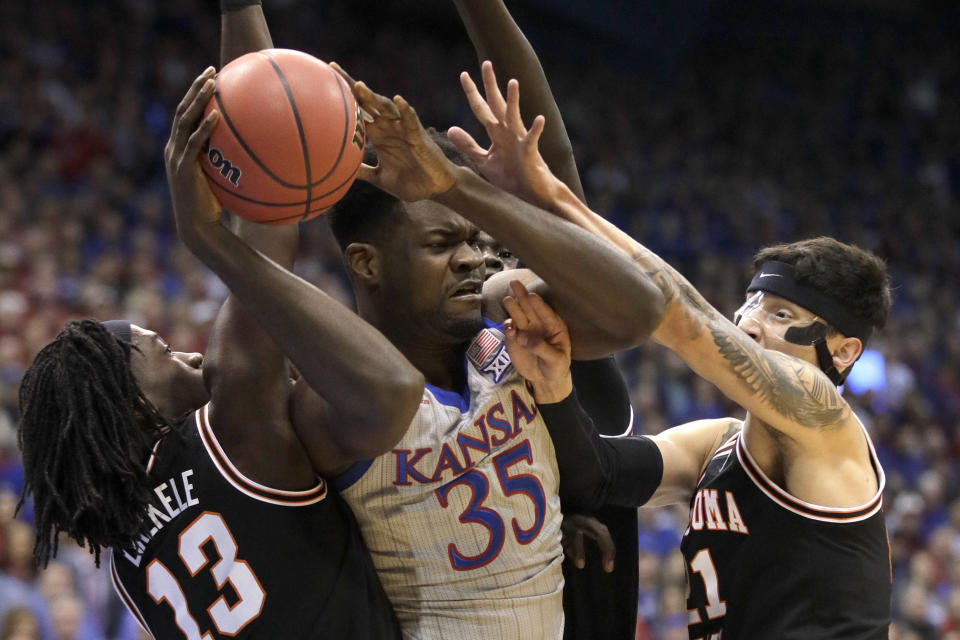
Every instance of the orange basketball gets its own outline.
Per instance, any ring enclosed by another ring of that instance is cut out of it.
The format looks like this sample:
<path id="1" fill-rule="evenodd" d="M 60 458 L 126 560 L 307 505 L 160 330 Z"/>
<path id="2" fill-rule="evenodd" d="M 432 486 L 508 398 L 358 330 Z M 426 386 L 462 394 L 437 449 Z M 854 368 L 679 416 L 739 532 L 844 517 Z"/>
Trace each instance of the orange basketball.
<path id="1" fill-rule="evenodd" d="M 223 67 L 216 76 L 214 93 L 205 111 L 215 108 L 222 114 L 201 163 L 216 195 L 225 209 L 248 219 L 269 224 L 285 224 L 303 221 L 324 212 L 345 194 L 355 179 L 362 157 L 365 135 L 357 104 L 345 80 L 325 63 L 303 52 L 280 49 L 269 49 L 242 56 Z"/>

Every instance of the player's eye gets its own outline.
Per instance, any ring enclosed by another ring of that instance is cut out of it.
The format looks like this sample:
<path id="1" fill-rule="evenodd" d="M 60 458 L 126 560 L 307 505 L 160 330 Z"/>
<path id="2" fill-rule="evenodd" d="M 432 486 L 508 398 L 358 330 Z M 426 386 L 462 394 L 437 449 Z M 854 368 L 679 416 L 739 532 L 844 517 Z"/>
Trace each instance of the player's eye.
<path id="1" fill-rule="evenodd" d="M 503 260 L 507 260 L 513 258 L 512 252 L 506 249 L 501 249 L 498 254 L 499 258 Z"/>

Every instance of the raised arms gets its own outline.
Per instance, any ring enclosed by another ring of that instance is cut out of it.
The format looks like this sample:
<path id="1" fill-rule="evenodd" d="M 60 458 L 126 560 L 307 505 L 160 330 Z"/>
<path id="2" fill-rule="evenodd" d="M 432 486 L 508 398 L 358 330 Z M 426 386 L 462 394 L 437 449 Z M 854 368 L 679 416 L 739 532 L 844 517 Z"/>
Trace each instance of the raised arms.
<path id="1" fill-rule="evenodd" d="M 300 447 L 285 435 L 290 433 L 287 405 L 290 384 L 286 359 L 274 341 L 232 292 L 216 316 L 204 363 L 204 376 L 211 393 L 210 421 L 228 452 L 247 474 L 267 484 L 283 483 L 295 468 L 306 481 L 311 481 L 309 463 Z M 221 66 L 246 53 L 272 47 L 272 42 L 261 6 L 255 4 L 221 11 Z M 234 215 L 231 221 L 232 230 L 252 248 L 286 269 L 292 269 L 298 244 L 298 226 L 273 227 L 257 224 Z M 262 451 L 274 451 L 274 456 L 263 456 Z M 286 460 L 287 464 L 275 464 L 277 459 Z"/>
<path id="2" fill-rule="evenodd" d="M 519 106 L 523 121 L 531 123 L 538 114 L 545 117 L 544 129 L 539 144 L 539 150 L 551 171 L 573 191 L 581 201 L 585 199 L 571 144 L 560 111 L 535 51 L 512 17 L 503 0 L 453 0 L 481 62 L 489 59 L 501 77 L 517 79 L 523 90 Z"/>
<path id="3" fill-rule="evenodd" d="M 698 374 L 717 385 L 726 395 L 775 429 L 802 437 L 804 429 L 833 427 L 851 416 L 849 407 L 826 375 L 812 364 L 779 352 L 765 349 L 711 306 L 685 278 L 652 252 L 583 205 L 572 192 L 557 184 L 558 197 L 552 209 L 562 217 L 610 242 L 628 254 L 662 291 L 666 305 L 663 320 L 652 335 L 654 339 L 674 351 Z"/>
<path id="4" fill-rule="evenodd" d="M 375 118 L 368 126 L 368 137 L 377 144 L 381 161 L 377 167 L 361 167 L 360 177 L 406 201 L 430 198 L 458 212 L 507 245 L 554 290 L 553 302 L 565 312 L 567 307 L 578 309 L 594 328 L 610 337 L 611 349 L 631 347 L 643 340 L 659 318 L 660 292 L 623 254 L 602 240 L 491 184 L 468 169 L 453 165 L 426 134 L 412 108 L 400 97 L 393 101 L 373 93 L 365 84 L 350 81 L 359 102 Z M 530 137 L 520 124 L 515 83 L 512 94 L 508 89 L 509 121 L 501 117 L 503 128 L 497 132 L 529 148 Z"/>
<path id="5" fill-rule="evenodd" d="M 306 382 L 322 396 L 325 410 L 309 428 L 322 433 L 307 450 L 318 472 L 335 473 L 356 459 L 375 456 L 391 447 L 405 430 L 417 408 L 423 390 L 423 377 L 379 332 L 336 301 L 251 248 L 220 224 L 220 208 L 199 167 L 198 156 L 217 121 L 216 112 L 202 119 L 202 110 L 212 91 L 211 69 L 196 80 L 179 107 L 165 156 L 178 230 L 184 243 L 222 279 L 244 308 L 290 357 Z"/>

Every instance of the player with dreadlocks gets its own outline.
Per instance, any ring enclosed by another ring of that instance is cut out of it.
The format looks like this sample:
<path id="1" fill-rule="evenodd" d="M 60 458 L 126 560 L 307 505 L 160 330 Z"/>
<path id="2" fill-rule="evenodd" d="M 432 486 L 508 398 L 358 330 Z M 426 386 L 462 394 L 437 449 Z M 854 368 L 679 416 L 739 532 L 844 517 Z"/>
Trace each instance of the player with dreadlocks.
<path id="1" fill-rule="evenodd" d="M 156 335 L 121 321 L 99 322 L 84 320 L 70 322 L 55 340 L 42 349 L 23 378 L 20 390 L 21 420 L 19 436 L 24 455 L 25 493 L 33 493 L 37 535 L 34 551 L 35 561 L 44 567 L 57 550 L 57 534 L 62 530 L 92 551 L 99 567 L 101 547 L 127 548 L 144 527 L 151 494 L 144 463 L 153 444 L 170 429 L 170 420 L 164 414 L 175 418 L 203 404 L 207 396 L 200 372 L 201 354 L 167 353 L 169 364 L 149 370 L 144 366 L 152 354 L 133 343 L 134 331 L 138 339 Z M 155 403 L 146 396 L 142 388 L 156 388 Z M 168 393 L 158 378 L 169 375 Z"/>
<path id="2" fill-rule="evenodd" d="M 31 366 L 22 385 L 20 438 L 28 482 L 38 513 L 37 557 L 44 562 L 56 551 L 56 536 L 62 530 L 99 556 L 101 546 L 112 546 L 111 571 L 117 593 L 153 638 L 346 638 L 375 640 L 399 638 L 399 627 L 348 507 L 317 475 L 316 459 L 344 463 L 385 453 L 398 441 L 419 405 L 425 379 L 381 333 L 318 289 L 290 272 L 299 240 L 296 225 L 268 228 L 237 219 L 228 228 L 198 162 L 220 114 L 203 117 L 214 87 L 212 66 L 196 79 L 178 107 L 164 156 L 177 226 L 182 241 L 221 278 L 231 291 L 214 324 L 206 357 L 174 352 L 158 335 L 122 321 L 71 323 Z M 223 59 L 273 46 L 258 2 L 234 0 L 222 4 Z M 303 401 L 322 408 L 329 420 L 294 433 L 290 412 Z M 301 376 L 291 382 L 286 353 Z"/>

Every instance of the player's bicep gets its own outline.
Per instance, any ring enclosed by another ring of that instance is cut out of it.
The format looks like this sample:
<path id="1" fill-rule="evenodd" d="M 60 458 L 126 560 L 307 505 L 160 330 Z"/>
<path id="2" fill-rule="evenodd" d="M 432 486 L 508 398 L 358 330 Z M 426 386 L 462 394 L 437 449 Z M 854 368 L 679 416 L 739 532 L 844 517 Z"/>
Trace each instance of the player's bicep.
<path id="1" fill-rule="evenodd" d="M 290 398 L 289 410 L 295 433 L 303 445 L 316 473 L 324 478 L 332 478 L 346 469 L 354 460 L 344 451 L 335 437 L 336 429 L 331 428 L 335 412 L 329 403 L 312 389 L 304 380 L 300 379 L 296 383 Z"/>
<path id="2" fill-rule="evenodd" d="M 313 389 L 305 380 L 301 379 L 296 382 L 290 398 L 290 414 L 295 432 L 306 450 L 316 473 L 324 478 L 334 478 L 355 462 L 374 458 L 388 451 L 404 433 L 399 430 L 390 429 L 391 437 L 373 437 L 369 430 L 357 424 L 356 420 L 346 415 Z M 383 421 L 391 420 L 391 416 L 382 416 Z M 404 424 L 409 424 L 408 418 Z"/>
<path id="3" fill-rule="evenodd" d="M 663 471 L 660 485 L 645 506 L 661 506 L 687 503 L 695 490 L 702 472 L 710 458 L 719 446 L 741 429 L 741 421 L 726 418 L 722 419 L 701 420 L 677 426 L 649 438 L 657 445 L 663 458 Z"/>

